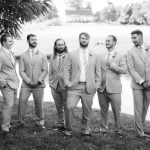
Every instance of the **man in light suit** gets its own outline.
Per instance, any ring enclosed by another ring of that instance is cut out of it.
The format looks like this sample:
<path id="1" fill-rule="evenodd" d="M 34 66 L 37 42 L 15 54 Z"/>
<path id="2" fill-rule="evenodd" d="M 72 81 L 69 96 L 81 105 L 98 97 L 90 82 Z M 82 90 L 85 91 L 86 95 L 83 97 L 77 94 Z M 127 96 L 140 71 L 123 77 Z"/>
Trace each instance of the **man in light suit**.
<path id="1" fill-rule="evenodd" d="M 102 76 L 101 88 L 98 91 L 98 97 L 100 106 L 101 118 L 100 132 L 101 132 L 104 134 L 108 133 L 107 132 L 107 120 L 109 107 L 109 103 L 111 103 L 112 109 L 114 115 L 115 125 L 116 128 L 115 133 L 118 135 L 122 134 L 121 127 L 120 113 L 121 111 L 121 97 L 122 87 L 120 79 L 120 75 L 122 74 L 126 74 L 127 72 L 127 67 L 125 57 L 120 54 L 119 53 L 116 49 L 117 38 L 113 35 L 109 35 L 106 40 L 106 44 L 107 52 L 101 55 Z"/>
<path id="2" fill-rule="evenodd" d="M 77 105 L 80 99 L 81 99 L 82 107 L 83 111 L 81 125 L 81 133 L 83 136 L 87 136 L 91 135 L 90 132 L 90 127 L 89 127 L 91 111 L 93 101 L 93 97 L 96 91 L 100 86 L 101 80 L 101 71 L 100 62 L 97 58 L 97 54 L 96 56 L 88 47 L 90 35 L 87 32 L 80 33 L 79 37 L 80 47 L 79 49 L 73 52 L 69 53 L 67 59 L 64 70 L 64 80 L 68 91 L 67 96 L 67 107 L 69 111 L 69 126 L 64 134 L 69 136 L 72 134 L 73 126 L 73 110 Z"/>
<path id="3" fill-rule="evenodd" d="M 133 30 L 135 31 L 131 32 L 131 38 L 134 45 L 128 52 L 127 55 L 127 63 L 129 72 L 132 78 L 132 82 L 131 85 L 133 93 L 134 105 L 134 112 L 135 124 L 135 128 L 137 132 L 138 136 L 143 137 L 147 137 L 149 136 L 145 134 L 143 129 L 145 122 L 147 111 L 149 106 L 150 98 L 150 55 L 150 49 L 143 41 L 143 35 L 142 31 L 138 30 Z"/>
<path id="4" fill-rule="evenodd" d="M 15 57 L 12 52 L 11 49 L 11 48 L 13 44 L 13 39 L 11 35 L 7 34 L 3 34 L 1 37 L 1 43 L 2 47 L 0 50 L 0 84 L 1 94 L 2 92 L 4 102 L 2 112 L 2 121 L 1 130 L 4 132 L 9 132 L 10 126 L 10 122 L 12 114 L 12 111 L 13 105 L 17 97 L 17 90 L 19 86 L 19 80 L 18 76 L 16 72 L 15 63 Z"/>
<path id="5" fill-rule="evenodd" d="M 67 102 L 67 92 L 65 87 L 64 86 L 64 78 L 63 80 L 64 73 L 64 69 L 65 63 L 67 56 L 68 52 L 67 47 L 65 41 L 61 39 L 57 39 L 54 44 L 54 53 L 51 59 L 50 58 L 49 75 L 49 84 L 51 88 L 51 92 L 54 99 L 54 100 L 56 107 L 58 118 L 58 126 L 55 128 L 61 131 L 64 131 L 67 126 L 68 120 Z"/>
<path id="6" fill-rule="evenodd" d="M 22 83 L 19 98 L 19 108 L 18 115 L 19 121 L 21 126 L 24 125 L 24 121 L 28 99 L 32 92 L 33 95 L 35 106 L 36 122 L 37 125 L 42 128 L 45 129 L 44 122 L 43 104 L 43 100 L 45 84 L 44 80 L 48 72 L 48 68 L 46 56 L 39 51 L 36 47 L 37 47 L 37 39 L 36 35 L 32 34 L 30 34 L 27 36 L 27 40 L 29 45 L 29 49 L 23 53 L 20 57 L 19 65 L 19 69 L 20 75 L 22 79 Z"/>

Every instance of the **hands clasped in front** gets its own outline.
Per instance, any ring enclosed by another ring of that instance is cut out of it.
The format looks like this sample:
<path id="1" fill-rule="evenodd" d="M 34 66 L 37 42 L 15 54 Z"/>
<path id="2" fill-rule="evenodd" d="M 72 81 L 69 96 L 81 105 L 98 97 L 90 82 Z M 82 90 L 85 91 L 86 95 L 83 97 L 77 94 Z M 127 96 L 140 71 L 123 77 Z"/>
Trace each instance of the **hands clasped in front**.
<path id="1" fill-rule="evenodd" d="M 34 88 L 40 85 L 42 83 L 39 81 L 31 81 L 28 85 L 33 88 Z"/>
<path id="2" fill-rule="evenodd" d="M 146 89 L 150 90 L 150 82 L 148 81 L 144 81 L 142 84 L 142 86 Z"/>

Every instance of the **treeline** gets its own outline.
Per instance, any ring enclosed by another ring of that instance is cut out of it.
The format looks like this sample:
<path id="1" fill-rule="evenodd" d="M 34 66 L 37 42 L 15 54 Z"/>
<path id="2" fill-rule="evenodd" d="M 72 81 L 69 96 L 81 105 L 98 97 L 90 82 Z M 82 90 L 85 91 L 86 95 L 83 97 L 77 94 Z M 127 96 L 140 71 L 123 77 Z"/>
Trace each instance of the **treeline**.
<path id="1" fill-rule="evenodd" d="M 146 0 L 141 3 L 135 3 L 129 4 L 124 7 L 115 6 L 113 3 L 108 3 L 108 6 L 103 9 L 103 10 L 96 12 L 95 17 L 95 21 L 98 22 L 118 22 L 122 24 L 128 24 L 145 25 L 150 25 L 150 1 L 148 0 Z"/>

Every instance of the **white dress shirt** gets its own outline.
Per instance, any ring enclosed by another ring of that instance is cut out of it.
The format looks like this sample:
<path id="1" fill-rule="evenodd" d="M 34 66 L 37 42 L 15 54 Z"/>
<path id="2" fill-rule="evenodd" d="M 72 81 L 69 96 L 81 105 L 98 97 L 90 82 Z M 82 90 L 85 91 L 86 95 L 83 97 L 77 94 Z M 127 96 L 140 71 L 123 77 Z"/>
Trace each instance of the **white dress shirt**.
<path id="1" fill-rule="evenodd" d="M 86 57 L 86 61 L 88 62 L 89 56 L 89 50 L 87 49 L 81 49 L 80 47 L 79 51 L 80 63 L 81 74 L 80 75 L 80 82 L 86 82 L 86 72 L 85 67 L 86 69 L 84 62 L 84 57 L 83 53 L 85 53 Z"/>
<path id="2" fill-rule="evenodd" d="M 31 49 L 30 47 L 29 50 L 29 51 L 31 59 L 33 58 L 33 54 L 37 53 L 39 51 L 35 48 Z M 33 53 L 32 54 L 32 52 L 33 52 Z"/>
<path id="3" fill-rule="evenodd" d="M 110 52 L 108 51 L 107 50 L 107 55 L 106 55 L 105 59 L 106 61 L 109 54 L 110 54 L 109 58 L 109 62 L 112 58 L 113 56 L 114 58 L 116 50 L 114 48 L 114 50 Z"/>

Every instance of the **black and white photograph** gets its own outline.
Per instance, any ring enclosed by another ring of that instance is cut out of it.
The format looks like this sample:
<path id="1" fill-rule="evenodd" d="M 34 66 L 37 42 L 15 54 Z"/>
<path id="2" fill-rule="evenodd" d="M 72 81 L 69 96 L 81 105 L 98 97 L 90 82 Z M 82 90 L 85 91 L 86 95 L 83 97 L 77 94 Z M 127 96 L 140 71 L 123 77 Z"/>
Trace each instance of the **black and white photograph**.
<path id="1" fill-rule="evenodd" d="M 0 0 L 0 150 L 150 150 L 150 110 L 149 106 L 150 102 L 150 0 Z"/>

